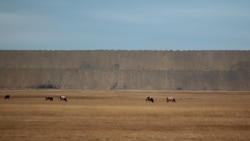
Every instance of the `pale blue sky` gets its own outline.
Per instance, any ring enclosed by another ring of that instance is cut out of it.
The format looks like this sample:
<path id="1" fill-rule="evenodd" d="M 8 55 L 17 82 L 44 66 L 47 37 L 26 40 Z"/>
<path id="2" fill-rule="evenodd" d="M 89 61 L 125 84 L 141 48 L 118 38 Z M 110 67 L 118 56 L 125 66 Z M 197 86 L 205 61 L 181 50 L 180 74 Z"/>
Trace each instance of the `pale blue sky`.
<path id="1" fill-rule="evenodd" d="M 250 0 L 0 0 L 0 50 L 11 50 L 105 50 L 200 50 L 250 50 Z"/>

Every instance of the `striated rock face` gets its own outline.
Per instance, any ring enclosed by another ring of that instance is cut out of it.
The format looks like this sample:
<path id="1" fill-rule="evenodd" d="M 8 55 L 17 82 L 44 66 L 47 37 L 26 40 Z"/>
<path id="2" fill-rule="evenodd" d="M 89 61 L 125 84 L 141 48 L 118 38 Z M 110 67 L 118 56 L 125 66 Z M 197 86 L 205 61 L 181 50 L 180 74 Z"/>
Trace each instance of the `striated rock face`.
<path id="1" fill-rule="evenodd" d="M 6 89 L 46 88 L 73 89 L 98 89 L 102 90 L 119 89 L 124 89 L 128 90 L 132 89 L 161 90 L 228 90 L 250 91 L 250 51 L 0 51 L 0 89 Z"/>

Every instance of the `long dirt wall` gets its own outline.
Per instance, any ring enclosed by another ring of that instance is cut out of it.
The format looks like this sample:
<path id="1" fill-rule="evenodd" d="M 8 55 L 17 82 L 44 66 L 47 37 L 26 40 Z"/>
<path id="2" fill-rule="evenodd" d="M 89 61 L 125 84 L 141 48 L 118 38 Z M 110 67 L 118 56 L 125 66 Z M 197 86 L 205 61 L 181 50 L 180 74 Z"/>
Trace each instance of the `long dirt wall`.
<path id="1" fill-rule="evenodd" d="M 70 89 L 95 89 L 104 90 L 119 89 L 130 90 L 134 89 L 147 90 L 224 90 L 250 91 L 250 51 L 0 51 L 0 89 L 18 89 L 47 88 Z"/>

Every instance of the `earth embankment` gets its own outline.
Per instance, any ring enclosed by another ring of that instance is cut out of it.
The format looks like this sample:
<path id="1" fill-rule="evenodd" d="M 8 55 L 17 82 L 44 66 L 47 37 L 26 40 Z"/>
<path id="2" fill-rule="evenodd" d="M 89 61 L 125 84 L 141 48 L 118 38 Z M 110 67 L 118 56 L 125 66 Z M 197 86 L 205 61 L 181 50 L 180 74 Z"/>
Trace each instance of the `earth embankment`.
<path id="1" fill-rule="evenodd" d="M 104 90 L 117 89 L 122 89 L 126 90 L 135 89 L 158 90 L 225 90 L 250 91 L 250 51 L 0 51 L 0 89 L 7 89 L 45 88 L 72 89 L 100 89 Z"/>

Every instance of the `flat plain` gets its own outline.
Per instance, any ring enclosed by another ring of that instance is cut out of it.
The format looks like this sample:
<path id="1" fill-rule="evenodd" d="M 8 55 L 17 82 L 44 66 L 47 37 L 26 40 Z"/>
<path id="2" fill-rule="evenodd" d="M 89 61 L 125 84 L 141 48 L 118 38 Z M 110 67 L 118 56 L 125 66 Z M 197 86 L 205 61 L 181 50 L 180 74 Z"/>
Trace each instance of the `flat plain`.
<path id="1" fill-rule="evenodd" d="M 163 140 L 176 141 L 195 141 L 199 140 L 216 141 L 250 141 L 250 92 L 243 92 L 193 91 L 111 91 L 51 90 L 0 90 L 0 141 L 52 141 L 56 140 L 65 141 L 78 141 L 82 140 L 89 141 L 157 141 Z M 166 97 L 171 96 L 176 97 L 176 103 L 166 103 Z M 68 98 L 67 102 L 58 100 L 59 95 L 64 95 Z M 155 99 L 154 103 L 144 101 L 148 95 Z M 54 101 L 48 101 L 45 100 L 45 96 L 54 96 Z M 10 95 L 10 99 L 4 99 L 4 95 Z"/>

